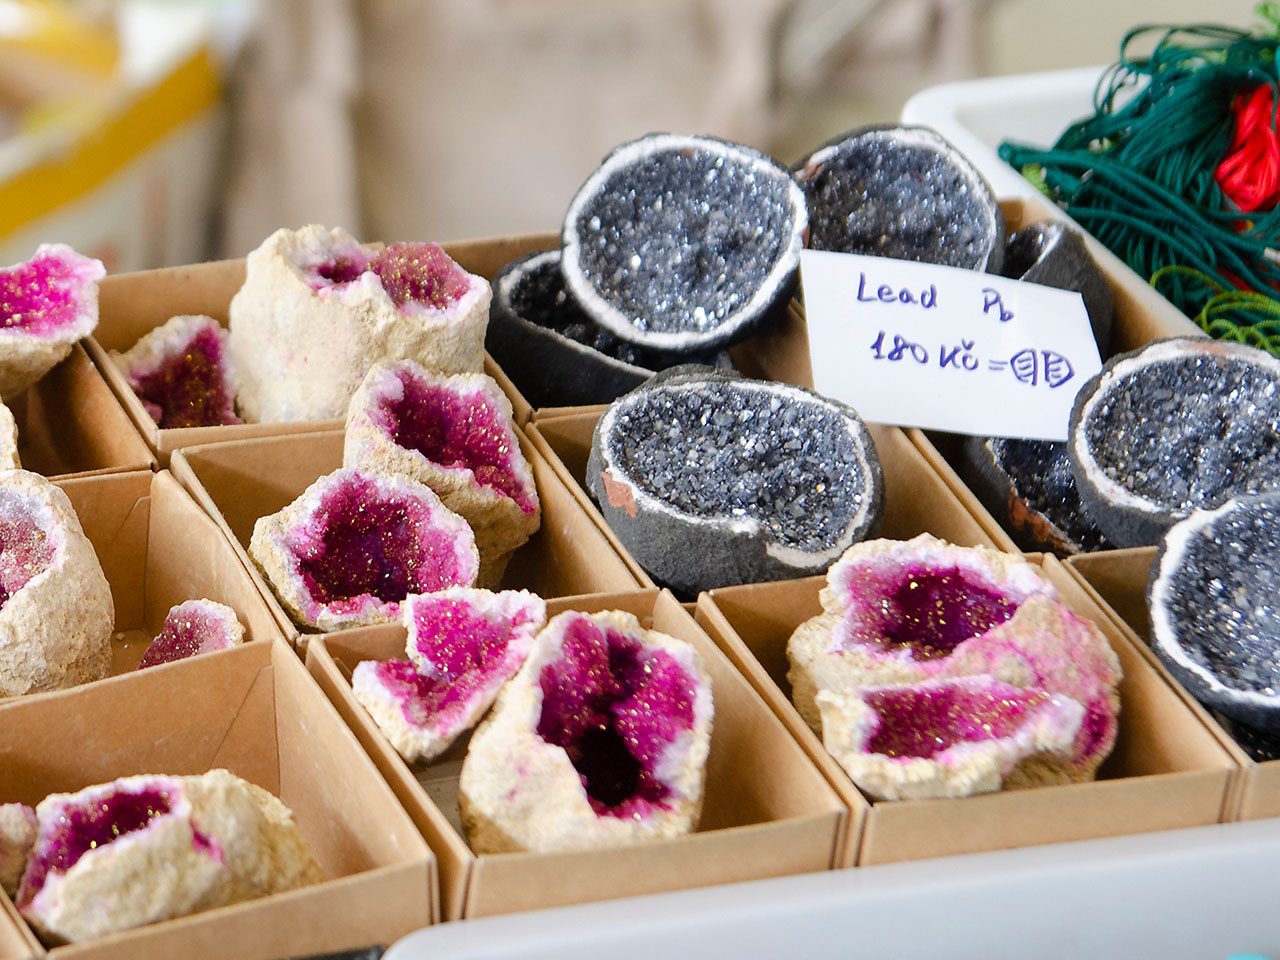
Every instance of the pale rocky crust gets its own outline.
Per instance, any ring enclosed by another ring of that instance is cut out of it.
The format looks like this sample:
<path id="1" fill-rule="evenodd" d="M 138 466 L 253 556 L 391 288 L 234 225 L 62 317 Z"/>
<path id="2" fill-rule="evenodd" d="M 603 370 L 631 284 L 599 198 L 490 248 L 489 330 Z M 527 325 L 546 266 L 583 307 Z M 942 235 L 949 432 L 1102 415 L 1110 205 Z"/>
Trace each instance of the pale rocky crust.
<path id="1" fill-rule="evenodd" d="M 414 304 L 398 309 L 375 274 L 368 271 L 347 286 L 313 289 L 301 269 L 321 265 L 346 252 L 369 251 L 345 231 L 310 225 L 296 231 L 279 229 L 247 256 L 246 281 L 231 303 L 229 317 L 231 355 L 237 368 L 237 400 L 241 414 L 248 423 L 340 418 L 364 375 L 379 360 L 414 359 L 433 371 L 445 374 L 481 371 L 491 289 L 483 278 L 471 276 L 471 290 L 445 311 Z"/>
<path id="2" fill-rule="evenodd" d="M 40 245 L 33 260 L 45 256 L 57 257 L 73 263 L 79 275 L 77 279 L 81 285 L 76 298 L 75 316 L 71 323 L 51 335 L 33 335 L 18 327 L 0 327 L 0 400 L 9 401 L 33 384 L 68 355 L 76 342 L 92 333 L 98 322 L 98 283 L 106 274 L 106 269 L 100 261 L 82 256 L 67 245 L 54 243 Z M 32 261 L 27 261 L 8 269 L 19 269 Z"/>
<path id="3" fill-rule="evenodd" d="M 18 432 L 17 425 L 12 413 L 7 406 L 0 403 L 0 470 L 21 469 L 21 465 L 18 451 Z"/>
<path id="4" fill-rule="evenodd" d="M 824 745 L 858 787 L 876 799 L 892 800 L 958 797 L 984 792 L 1076 780 L 1067 772 L 1073 747 L 1083 719 L 1085 709 L 1071 698 L 1052 696 L 1009 737 L 957 743 L 932 757 L 903 758 L 868 752 L 866 747 L 876 729 L 876 715 L 861 694 L 821 690 L 816 696 L 824 733 Z"/>
<path id="5" fill-rule="evenodd" d="M 388 603 L 366 594 L 368 601 L 353 609 L 334 610 L 331 605 L 321 605 L 307 591 L 299 571 L 299 557 L 288 545 L 290 532 L 303 524 L 311 523 L 329 486 L 344 473 L 354 473 L 373 480 L 384 494 L 425 500 L 429 505 L 433 526 L 451 533 L 466 565 L 476 571 L 479 561 L 471 530 L 463 519 L 445 508 L 430 488 L 402 477 L 379 475 L 343 469 L 316 479 L 297 499 L 275 514 L 259 518 L 255 524 L 249 547 L 249 555 L 259 567 L 278 598 L 290 615 L 302 625 L 322 632 L 394 621 L 400 617 L 400 603 Z"/>
<path id="6" fill-rule="evenodd" d="M 34 809 L 19 803 L 0 804 L 0 886 L 11 899 L 16 896 L 18 885 L 36 837 L 37 821 Z"/>
<path id="7" fill-rule="evenodd" d="M 414 361 L 376 364 L 362 381 L 347 410 L 343 466 L 382 474 L 406 476 L 433 489 L 447 508 L 463 517 L 472 528 L 480 558 L 479 586 L 490 589 L 497 587 L 513 552 L 539 530 L 541 515 L 533 473 L 521 450 L 515 428 L 510 401 L 493 379 L 483 373 L 436 376 Z M 451 467 L 429 461 L 421 452 L 398 445 L 379 422 L 378 404 L 383 398 L 400 399 L 405 389 L 396 372 L 405 371 L 414 377 L 461 396 L 479 394 L 500 413 L 502 422 L 507 425 L 513 474 L 534 502 L 534 511 L 526 513 L 513 498 L 500 491 L 478 483 L 471 468 L 457 466 Z"/>
<path id="8" fill-rule="evenodd" d="M 633 615 L 617 610 L 590 615 L 602 627 L 609 625 L 668 652 L 698 685 L 693 705 L 694 726 L 668 747 L 658 770 L 672 792 L 668 810 L 655 809 L 648 817 L 626 819 L 594 813 L 580 775 L 563 749 L 543 740 L 537 733 L 543 698 L 538 679 L 544 667 L 560 659 L 565 628 L 577 614 L 571 611 L 553 618 L 535 640 L 535 645 L 522 670 L 502 689 L 495 707 L 472 737 L 459 780 L 459 808 L 470 845 L 476 854 L 524 851 L 553 851 L 597 848 L 675 838 L 693 831 L 701 812 L 713 709 L 710 680 L 696 651 L 687 643 L 658 632 L 644 630 Z"/>
<path id="9" fill-rule="evenodd" d="M 482 589 L 454 587 L 425 597 L 454 597 L 465 600 L 492 621 L 511 620 L 524 608 L 530 618 L 512 630 L 504 658 L 509 669 L 495 670 L 470 698 L 431 716 L 422 724 L 413 724 L 406 719 L 400 703 L 376 677 L 376 660 L 358 663 L 352 673 L 352 687 L 355 698 L 367 711 L 391 744 L 407 763 L 427 762 L 446 751 L 462 733 L 474 726 L 493 703 L 502 687 L 524 662 L 537 634 L 546 623 L 545 603 L 535 595 L 523 590 L 495 593 Z M 408 634 L 406 648 L 409 659 L 420 674 L 439 675 L 436 667 L 423 657 L 415 643 L 417 626 L 413 614 L 415 595 L 411 595 L 401 607 Z"/>
<path id="10" fill-rule="evenodd" d="M 86 788 L 76 794 L 53 794 L 37 806 L 41 834 L 34 855 L 69 801 L 86 802 L 121 791 L 135 792 L 155 786 L 172 792 L 172 811 L 153 819 L 147 826 L 85 853 L 65 873 L 50 872 L 43 887 L 34 893 L 20 889 L 18 903 L 22 915 L 50 942 L 77 941 L 320 882 L 325 876 L 308 843 L 299 830 L 288 807 L 269 792 L 219 768 L 198 776 L 140 775 Z"/>
<path id="11" fill-rule="evenodd" d="M 44 478 L 24 470 L 0 471 L 0 513 L 17 508 L 30 513 L 56 549 L 51 564 L 18 589 L 0 609 L 0 696 L 11 696 L 65 688 L 107 677 L 110 670 L 114 607 L 110 587 L 98 559 L 66 494 Z"/>

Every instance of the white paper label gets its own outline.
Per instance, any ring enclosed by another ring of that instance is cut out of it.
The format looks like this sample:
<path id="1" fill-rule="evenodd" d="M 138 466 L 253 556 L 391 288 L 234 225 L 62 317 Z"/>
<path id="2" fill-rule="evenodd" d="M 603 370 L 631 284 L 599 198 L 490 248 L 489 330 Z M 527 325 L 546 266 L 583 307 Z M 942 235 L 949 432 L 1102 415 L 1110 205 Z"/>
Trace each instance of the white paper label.
<path id="1" fill-rule="evenodd" d="M 959 268 L 833 252 L 804 250 L 801 254 L 802 279 L 815 387 L 819 392 L 849 404 L 867 421 L 992 436 L 1066 440 L 1072 402 L 1082 383 L 1101 370 L 1100 358 L 1080 294 Z"/>

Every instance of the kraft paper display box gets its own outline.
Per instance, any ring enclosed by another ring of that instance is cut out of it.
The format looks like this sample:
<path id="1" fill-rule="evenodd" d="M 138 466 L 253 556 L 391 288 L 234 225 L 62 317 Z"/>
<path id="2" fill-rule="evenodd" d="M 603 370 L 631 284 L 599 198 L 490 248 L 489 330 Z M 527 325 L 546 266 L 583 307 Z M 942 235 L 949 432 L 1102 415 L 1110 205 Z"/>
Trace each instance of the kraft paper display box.
<path id="1" fill-rule="evenodd" d="M 153 469 L 156 461 L 121 404 L 80 344 L 74 345 L 69 355 L 39 380 L 8 403 L 18 429 L 18 451 L 23 468 L 52 479 Z"/>
<path id="2" fill-rule="evenodd" d="M 458 743 L 418 775 L 396 753 L 350 691 L 350 673 L 360 660 L 403 657 L 407 632 L 398 624 L 318 637 L 307 648 L 308 667 L 372 757 L 430 843 L 440 865 L 443 910 L 447 920 L 829 869 L 847 813 L 835 794 L 762 701 L 668 592 L 646 591 L 549 601 L 548 617 L 569 609 L 589 611 L 620 609 L 635 613 L 645 626 L 693 643 L 711 675 L 715 710 L 703 814 L 697 832 L 671 841 L 575 852 L 474 855 L 461 835 L 456 804 L 457 781 L 466 745 Z"/>
<path id="3" fill-rule="evenodd" d="M 1066 565 L 1082 582 L 1088 591 L 1112 610 L 1121 629 L 1178 691 L 1188 706 L 1216 736 L 1240 767 L 1228 806 L 1229 819 L 1248 820 L 1280 816 L 1280 760 L 1257 762 L 1250 757 L 1207 708 L 1203 706 L 1171 676 L 1148 646 L 1150 632 L 1146 594 L 1150 573 L 1157 551 L 1155 546 L 1077 555 L 1067 560 Z"/>
<path id="4" fill-rule="evenodd" d="M 246 642 L 284 638 L 268 604 L 217 526 L 167 471 L 112 475 L 59 481 L 58 486 L 68 495 L 93 546 L 112 589 L 115 612 L 112 673 L 119 674 L 134 671 L 150 640 L 160 632 L 167 612 L 175 604 L 192 599 L 208 598 L 230 606 L 246 629 Z"/>
<path id="5" fill-rule="evenodd" d="M 0 895 L 0 960 L 33 960 L 44 952 L 39 942 L 18 913 L 8 895 Z"/>
<path id="6" fill-rule="evenodd" d="M 344 435 L 341 430 L 219 443 L 183 450 L 173 457 L 173 473 L 218 523 L 256 583 L 289 640 L 303 647 L 314 633 L 305 632 L 294 624 L 247 553 L 256 519 L 276 512 L 297 498 L 316 479 L 341 467 Z M 539 531 L 515 552 L 502 581 L 503 588 L 528 589 L 545 597 L 635 589 L 638 582 L 564 485 L 526 439 L 522 439 L 522 448 L 532 468 L 543 512 Z"/>
<path id="7" fill-rule="evenodd" d="M 73 791 L 128 775 L 155 773 L 189 776 L 221 766 L 277 795 L 293 812 L 328 877 L 321 884 L 51 950 L 49 957 L 133 960 L 142 957 L 272 958 L 388 943 L 434 920 L 434 864 L 430 851 L 363 750 L 285 642 L 256 643 L 64 691 L 7 700 L 0 704 L 0 724 L 6 732 L 0 767 L 5 800 L 36 804 L 49 793 Z"/>
<path id="8" fill-rule="evenodd" d="M 820 612 L 819 593 L 825 577 L 716 590 L 699 598 L 698 620 L 752 682 L 852 809 L 866 814 L 861 840 L 852 835 L 841 863 L 866 865 L 1210 824 L 1226 818 L 1229 785 L 1238 767 L 1219 741 L 1055 557 L 1033 557 L 1066 604 L 1099 627 L 1118 654 L 1122 669 L 1120 726 L 1115 750 L 1102 766 L 1096 782 L 988 794 L 954 799 L 867 802 L 791 705 L 785 645 L 797 626 Z"/>
<path id="9" fill-rule="evenodd" d="M 925 531 L 958 544 L 997 545 L 970 513 L 959 495 L 943 482 L 900 429 L 870 423 L 870 428 L 884 472 L 886 493 L 882 535 L 905 538 Z M 535 419 L 528 429 L 530 440 L 559 475 L 642 584 L 653 586 L 653 580 L 617 539 L 584 486 L 593 430 L 605 406 L 580 408 L 552 417 Z"/>

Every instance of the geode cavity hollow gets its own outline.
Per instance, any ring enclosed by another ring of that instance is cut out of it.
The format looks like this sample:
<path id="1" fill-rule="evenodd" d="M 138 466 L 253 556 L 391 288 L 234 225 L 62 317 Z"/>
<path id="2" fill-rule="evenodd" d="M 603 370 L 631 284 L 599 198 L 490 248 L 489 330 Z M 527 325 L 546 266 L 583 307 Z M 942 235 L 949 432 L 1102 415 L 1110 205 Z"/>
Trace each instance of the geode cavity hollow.
<path id="1" fill-rule="evenodd" d="M 317 480 L 297 499 L 280 512 L 256 521 L 249 550 L 288 612 L 304 627 L 325 630 L 397 620 L 405 596 L 475 583 L 479 559 L 470 528 L 463 519 L 447 509 L 429 488 L 406 478 L 378 475 L 342 468 Z"/>
<path id="2" fill-rule="evenodd" d="M 588 486 L 620 541 L 655 579 L 688 596 L 716 587 L 821 573 L 850 545 L 877 529 L 883 508 L 883 476 L 871 434 L 852 409 L 806 389 L 785 384 L 743 379 L 731 373 L 687 366 L 666 371 L 611 405 L 595 429 L 587 472 Z"/>
<path id="3" fill-rule="evenodd" d="M 1179 681 L 1201 701 L 1240 722 L 1275 735 L 1280 731 L 1280 491 L 1232 499 L 1215 510 L 1196 511 L 1167 531 L 1153 568 L 1148 595 L 1153 649 Z"/>
<path id="4" fill-rule="evenodd" d="M 914 126 L 873 126 L 856 129 L 822 146 L 796 165 L 796 175 L 805 192 L 810 218 L 809 248 L 917 261 L 999 273 L 1004 255 L 1004 218 L 992 190 L 975 167 L 946 140 L 930 128 Z"/>
<path id="5" fill-rule="evenodd" d="M 1230 497 L 1280 489 L 1280 360 L 1260 350 L 1232 342 L 1202 338 L 1179 338 L 1154 342 L 1138 350 L 1114 357 L 1080 389 L 1072 411 L 1068 441 L 1074 475 L 1087 511 L 1110 541 L 1121 547 L 1150 545 L 1194 509 L 1215 507 Z"/>
<path id="6" fill-rule="evenodd" d="M 227 331 L 211 317 L 199 315 L 176 316 L 143 337 L 124 354 L 112 354 L 115 362 L 153 420 L 163 429 L 238 424 L 243 422 L 234 411 L 235 377 L 227 347 Z"/>
<path id="7" fill-rule="evenodd" d="M 783 309 L 795 288 L 807 219 L 803 195 L 788 172 L 770 157 L 751 148 L 714 139 L 668 134 L 656 134 L 616 147 L 578 191 L 567 211 L 562 234 L 562 269 L 568 291 L 594 321 L 625 341 L 661 350 L 701 350 L 738 342 Z"/>
<path id="8" fill-rule="evenodd" d="M 494 711 L 473 736 L 459 782 L 460 809 L 471 845 L 476 852 L 579 849 L 668 838 L 692 831 L 701 807 L 712 715 L 711 683 L 693 647 L 667 635 L 643 629 L 633 615 L 614 610 L 591 615 L 571 610 L 554 618 L 540 634 L 524 667 L 502 692 Z"/>

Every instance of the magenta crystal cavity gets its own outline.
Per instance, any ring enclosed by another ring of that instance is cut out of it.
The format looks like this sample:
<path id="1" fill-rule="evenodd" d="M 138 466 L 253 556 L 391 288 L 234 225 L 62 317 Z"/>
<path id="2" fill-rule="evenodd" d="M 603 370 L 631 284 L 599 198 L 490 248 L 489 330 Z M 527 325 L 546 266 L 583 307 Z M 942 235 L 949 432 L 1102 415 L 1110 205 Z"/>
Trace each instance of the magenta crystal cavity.
<path id="1" fill-rule="evenodd" d="M 212 318 L 202 318 L 205 322 L 191 325 L 183 338 L 145 367 L 138 365 L 126 373 L 129 383 L 151 416 L 162 429 L 239 424 L 243 422 L 234 411 L 234 392 L 227 369 L 226 332 Z"/>
<path id="2" fill-rule="evenodd" d="M 84 257 L 64 245 L 46 244 L 40 246 L 31 260 L 0 271 L 0 330 L 17 331 L 39 338 L 49 337 L 77 324 L 87 306 L 92 305 L 96 317 L 96 291 L 91 301 L 87 296 L 86 286 L 97 282 L 106 272 L 99 261 Z"/>
<path id="3" fill-rule="evenodd" d="M 671 792 L 656 769 L 667 747 L 694 724 L 695 680 L 665 651 L 645 648 L 639 640 L 612 628 L 604 629 L 585 615 L 576 618 L 565 631 L 561 659 L 545 666 L 539 677 L 543 703 L 536 731 L 543 740 L 564 749 L 579 774 L 595 813 L 623 818 L 646 816 L 654 807 L 663 807 Z"/>
<path id="4" fill-rule="evenodd" d="M 395 243 L 376 253 L 369 254 L 358 248 L 339 255 L 330 260 L 310 268 L 314 287 L 340 286 L 357 281 L 366 271 L 377 275 L 385 291 L 398 308 L 411 304 L 435 310 L 446 309 L 467 293 L 471 286 L 470 276 L 436 243 Z"/>
<path id="5" fill-rule="evenodd" d="M 458 588 L 440 593 L 411 596 L 406 604 L 405 617 L 409 632 L 408 644 L 411 657 L 424 673 L 436 673 L 454 682 L 472 673 L 484 673 L 502 661 L 515 636 L 530 639 L 545 619 L 545 604 L 535 595 L 523 592 L 490 593 L 486 591 Z M 489 597 L 502 606 L 481 607 Z M 529 643 L 523 642 L 520 660 Z"/>
<path id="6" fill-rule="evenodd" d="M 0 609 L 31 580 L 53 564 L 56 556 L 56 546 L 49 533 L 41 524 L 36 513 L 36 505 L 12 491 L 0 489 Z"/>
<path id="7" fill-rule="evenodd" d="M 414 663 L 406 658 L 374 662 L 372 668 L 376 681 L 399 706 L 404 720 L 410 727 L 419 728 L 428 726 L 451 707 L 455 707 L 463 703 L 474 693 L 477 677 L 459 677 L 456 683 L 444 675 L 430 675 L 419 672 Z"/>
<path id="8" fill-rule="evenodd" d="M 53 829 L 40 837 L 23 877 L 16 902 L 18 909 L 25 907 L 43 887 L 49 874 L 67 872 L 87 852 L 110 843 L 125 835 L 145 829 L 154 819 L 167 815 L 171 811 L 174 800 L 169 791 L 156 787 L 150 787 L 139 790 L 121 790 L 79 799 L 77 803 L 67 803 Z"/>
<path id="9" fill-rule="evenodd" d="M 142 669 L 229 647 L 239 642 L 244 632 L 232 609 L 203 599 L 176 604 L 168 613 L 160 633 L 147 648 L 137 668 Z"/>

